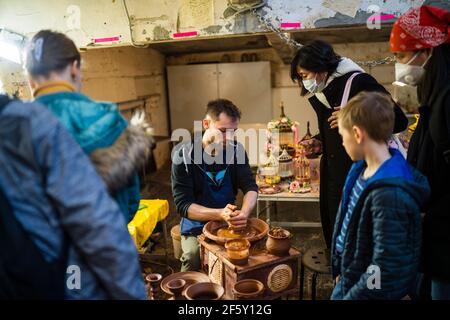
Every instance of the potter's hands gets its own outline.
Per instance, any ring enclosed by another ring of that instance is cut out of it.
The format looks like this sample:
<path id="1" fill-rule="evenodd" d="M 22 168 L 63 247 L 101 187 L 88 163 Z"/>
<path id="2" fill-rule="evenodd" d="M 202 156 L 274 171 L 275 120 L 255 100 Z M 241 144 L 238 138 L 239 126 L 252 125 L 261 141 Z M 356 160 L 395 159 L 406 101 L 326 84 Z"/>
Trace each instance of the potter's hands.
<path id="1" fill-rule="evenodd" d="M 333 112 L 331 117 L 327 119 L 330 124 L 330 127 L 333 129 L 338 128 L 338 117 L 341 107 L 336 107 L 334 112 Z"/>
<path id="2" fill-rule="evenodd" d="M 235 230 L 239 230 L 245 228 L 247 225 L 249 214 L 241 210 L 235 210 L 234 212 L 234 216 L 230 218 L 229 223 L 231 228 Z"/>
<path id="3" fill-rule="evenodd" d="M 246 227 L 249 214 L 243 211 L 239 210 L 237 210 L 237 206 L 229 204 L 222 210 L 221 215 L 222 219 L 228 223 L 229 227 L 235 230 L 237 230 L 242 229 Z"/>
<path id="4" fill-rule="evenodd" d="M 229 224 L 231 223 L 229 222 L 232 217 L 236 215 L 235 211 L 237 208 L 237 206 L 231 204 L 227 204 L 227 205 L 222 211 L 220 214 L 221 218 Z"/>

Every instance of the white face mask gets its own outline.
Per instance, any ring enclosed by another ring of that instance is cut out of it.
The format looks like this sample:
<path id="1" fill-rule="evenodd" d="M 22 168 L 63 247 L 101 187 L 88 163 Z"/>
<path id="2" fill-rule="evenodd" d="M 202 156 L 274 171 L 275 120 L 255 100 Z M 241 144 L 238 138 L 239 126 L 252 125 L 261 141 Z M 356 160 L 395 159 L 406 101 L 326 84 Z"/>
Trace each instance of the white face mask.
<path id="1" fill-rule="evenodd" d="M 314 79 L 310 79 L 302 80 L 303 85 L 305 89 L 312 93 L 315 93 L 320 92 L 324 89 L 325 85 L 325 81 L 322 81 L 322 82 L 318 84 L 316 80 L 317 74 Z"/>
<path id="2" fill-rule="evenodd" d="M 395 63 L 395 75 L 396 81 L 404 83 L 411 86 L 415 86 L 419 83 L 425 72 L 424 67 L 430 58 L 431 54 L 429 56 L 426 60 L 421 66 L 415 65 L 410 65 L 410 63 L 422 52 L 418 51 L 406 64 L 400 63 Z"/>

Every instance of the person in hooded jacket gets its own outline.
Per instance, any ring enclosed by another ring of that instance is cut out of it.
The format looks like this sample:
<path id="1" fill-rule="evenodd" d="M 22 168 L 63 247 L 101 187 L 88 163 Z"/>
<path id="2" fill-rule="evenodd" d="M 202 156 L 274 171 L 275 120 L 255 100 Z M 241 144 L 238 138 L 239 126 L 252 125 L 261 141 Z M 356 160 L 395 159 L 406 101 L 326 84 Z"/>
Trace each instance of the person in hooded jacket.
<path id="1" fill-rule="evenodd" d="M 368 299 L 399 300 L 414 291 L 420 258 L 421 242 L 421 212 L 430 193 L 429 184 L 424 176 L 408 164 L 402 154 L 396 149 L 389 148 L 388 143 L 394 124 L 394 104 L 391 98 L 387 95 L 376 92 L 362 92 L 352 98 L 339 115 L 339 131 L 342 136 L 344 148 L 354 162 L 346 179 L 344 191 L 333 234 L 332 257 L 332 272 L 336 282 L 331 299 L 336 300 L 364 300 Z"/>
<path id="2" fill-rule="evenodd" d="M 243 145 L 235 140 L 235 135 L 241 116 L 241 110 L 228 99 L 218 99 L 209 102 L 202 123 L 204 132 L 196 132 L 192 141 L 186 141 L 177 145 L 172 154 L 172 168 L 171 177 L 174 202 L 182 218 L 180 224 L 182 255 L 180 259 L 181 263 L 181 271 L 196 271 L 201 268 L 200 249 L 198 238 L 207 222 L 212 221 L 223 221 L 235 230 L 245 228 L 252 212 L 256 205 L 258 188 L 250 166 L 247 154 Z M 236 205 L 236 196 L 240 188 L 244 196 L 240 209 Z"/>
<path id="3" fill-rule="evenodd" d="M 412 8 L 400 17 L 395 23 L 391 32 L 390 49 L 397 57 L 396 70 L 396 81 L 412 86 L 417 86 L 417 94 L 420 105 L 419 110 L 420 118 L 416 129 L 411 138 L 407 157 L 408 161 L 428 178 L 431 188 L 431 197 L 425 209 L 423 240 L 423 253 L 421 271 L 425 275 L 421 292 L 421 297 L 450 300 L 450 141 L 450 7 L 447 3 L 447 9 L 428 5 Z"/>
<path id="4" fill-rule="evenodd" d="M 149 153 L 151 141 L 144 130 L 138 126 L 129 126 L 115 104 L 107 102 L 97 102 L 80 93 L 81 85 L 80 54 L 72 40 L 63 34 L 47 30 L 41 30 L 33 37 L 27 49 L 25 66 L 28 73 L 35 100 L 46 106 L 65 126 L 87 155 L 89 155 L 98 172 L 105 182 L 111 194 L 118 204 L 127 222 L 131 221 L 139 207 L 140 195 L 140 185 L 137 173 L 144 163 Z"/>
<path id="5" fill-rule="evenodd" d="M 122 213 L 85 153 L 59 120 L 44 106 L 36 102 L 26 103 L 0 94 L 0 295 L 0 299 L 58 299 L 146 299 L 147 295 L 136 248 L 127 229 Z"/>
<path id="6" fill-rule="evenodd" d="M 321 143 L 323 151 L 320 166 L 321 177 L 320 182 L 320 210 L 323 233 L 327 247 L 331 246 L 332 232 L 346 176 L 351 166 L 352 162 L 342 145 L 342 139 L 338 132 L 337 117 L 346 85 L 350 77 L 355 76 L 352 80 L 348 99 L 363 91 L 375 91 L 388 94 L 385 88 L 350 59 L 337 55 L 330 44 L 320 40 L 314 40 L 300 48 L 291 63 L 291 77 L 300 87 L 302 96 L 310 94 L 309 101 L 317 115 L 319 131 L 319 136 L 310 142 L 316 146 L 316 142 Z M 395 109 L 395 118 L 394 133 L 400 132 L 406 129 L 408 121 L 401 109 L 396 104 Z"/>

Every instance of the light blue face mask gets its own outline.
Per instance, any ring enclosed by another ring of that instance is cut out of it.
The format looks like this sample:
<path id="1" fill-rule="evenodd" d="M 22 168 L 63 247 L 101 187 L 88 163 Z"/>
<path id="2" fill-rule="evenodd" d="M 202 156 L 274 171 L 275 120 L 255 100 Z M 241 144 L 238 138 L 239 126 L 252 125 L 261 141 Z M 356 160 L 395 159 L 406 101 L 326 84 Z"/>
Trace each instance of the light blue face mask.
<path id="1" fill-rule="evenodd" d="M 316 75 L 314 78 L 315 79 L 308 79 L 302 80 L 303 85 L 305 89 L 312 93 L 315 93 L 320 92 L 324 89 L 325 85 L 325 81 L 322 81 L 322 82 L 318 84 L 316 80 L 317 74 Z"/>

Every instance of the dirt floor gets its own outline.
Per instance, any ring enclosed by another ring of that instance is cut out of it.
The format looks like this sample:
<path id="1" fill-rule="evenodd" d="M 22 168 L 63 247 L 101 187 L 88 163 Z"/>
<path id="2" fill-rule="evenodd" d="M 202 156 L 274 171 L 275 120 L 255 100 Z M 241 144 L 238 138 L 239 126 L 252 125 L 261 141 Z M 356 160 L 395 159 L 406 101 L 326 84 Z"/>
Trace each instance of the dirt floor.
<path id="1" fill-rule="evenodd" d="M 170 213 L 167 221 L 168 237 L 168 260 L 169 268 L 166 267 L 164 244 L 162 233 L 162 227 L 158 225 L 150 241 L 147 253 L 151 254 L 151 263 L 143 262 L 143 265 L 153 272 L 161 273 L 164 276 L 172 272 L 178 272 L 180 269 L 180 263 L 174 258 L 173 253 L 172 240 L 170 234 L 170 229 L 180 222 L 180 218 L 176 211 L 172 196 L 170 180 L 170 166 L 168 165 L 161 169 L 148 175 L 142 191 L 143 198 L 148 199 L 166 199 L 169 201 Z M 305 221 L 320 222 L 318 208 L 318 204 L 312 203 L 283 203 L 278 205 L 277 215 L 272 214 L 272 220 L 283 221 Z M 312 247 L 324 247 L 324 243 L 321 228 L 291 228 L 290 230 L 294 236 L 292 241 L 294 246 L 304 252 Z M 329 299 L 332 289 L 332 281 L 331 276 L 319 276 L 317 286 L 317 299 Z M 311 277 L 311 273 L 306 270 L 305 275 L 305 287 L 304 299 L 310 299 Z M 290 299 L 298 299 L 298 296 L 294 296 Z"/>

